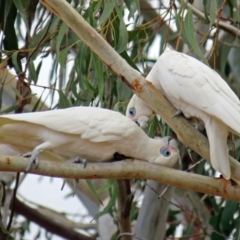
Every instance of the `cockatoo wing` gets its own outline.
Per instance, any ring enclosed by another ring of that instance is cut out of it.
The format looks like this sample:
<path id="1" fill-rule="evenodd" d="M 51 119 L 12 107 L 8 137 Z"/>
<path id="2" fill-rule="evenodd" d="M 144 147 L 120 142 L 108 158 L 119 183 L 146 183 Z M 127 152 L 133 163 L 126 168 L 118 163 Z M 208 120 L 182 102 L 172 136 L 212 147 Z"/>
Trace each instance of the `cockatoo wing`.
<path id="1" fill-rule="evenodd" d="M 29 113 L 23 114 L 1 115 L 0 118 L 0 126 L 7 124 L 19 122 L 27 122 L 27 123 L 40 125 L 55 131 L 68 134 L 80 135 L 82 139 L 87 139 L 93 142 L 112 141 L 118 140 L 127 134 L 131 133 L 131 126 L 135 127 L 135 123 L 121 114 L 117 112 L 111 111 L 107 109 L 103 109 L 92 107 L 74 107 L 72 108 L 55 110 L 51 111 Z"/>
<path id="2" fill-rule="evenodd" d="M 154 66 L 147 79 L 153 83 L 168 99 L 176 107 L 180 108 L 184 113 L 184 108 L 186 108 L 190 105 L 222 121 L 231 128 L 240 134 L 240 126 L 239 122 L 240 116 L 240 103 L 238 98 L 223 79 L 214 71 L 196 59 L 181 53 L 174 51 L 167 51 L 161 55 L 157 62 Z M 192 112 L 188 115 L 198 117 L 201 116 L 195 116 L 195 112 Z M 176 101 L 172 102 L 174 98 Z M 185 104 L 185 106 L 180 105 Z"/>

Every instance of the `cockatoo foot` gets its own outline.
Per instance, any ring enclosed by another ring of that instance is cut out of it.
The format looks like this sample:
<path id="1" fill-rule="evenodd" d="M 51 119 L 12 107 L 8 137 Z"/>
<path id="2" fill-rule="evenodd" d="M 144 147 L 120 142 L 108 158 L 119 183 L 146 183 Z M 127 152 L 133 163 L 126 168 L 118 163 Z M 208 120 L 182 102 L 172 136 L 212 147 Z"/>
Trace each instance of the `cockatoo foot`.
<path id="1" fill-rule="evenodd" d="M 86 168 L 87 164 L 87 160 L 85 159 L 80 159 L 78 156 L 74 161 L 73 163 L 80 164 L 78 163 L 83 164 L 83 168 Z M 80 183 L 79 182 L 79 179 L 74 179 L 74 183 L 73 194 L 73 198 L 76 192 L 76 184 Z"/>
<path id="2" fill-rule="evenodd" d="M 174 115 L 171 117 L 173 118 L 182 114 L 182 112 L 179 108 Z"/>
<path id="3" fill-rule="evenodd" d="M 28 153 L 22 155 L 22 157 L 26 157 L 26 158 L 30 157 L 30 159 L 28 163 L 27 167 L 25 171 L 28 172 L 31 168 L 34 164 L 35 165 L 35 169 L 37 168 L 39 163 L 39 159 L 38 158 L 41 151 L 42 150 L 36 149 L 35 148 L 32 152 L 28 152 Z"/>
<path id="4" fill-rule="evenodd" d="M 78 157 L 74 160 L 73 164 L 74 163 L 80 164 L 79 163 L 83 164 L 83 167 L 86 168 L 87 164 L 87 160 L 85 159 L 81 159 Z"/>

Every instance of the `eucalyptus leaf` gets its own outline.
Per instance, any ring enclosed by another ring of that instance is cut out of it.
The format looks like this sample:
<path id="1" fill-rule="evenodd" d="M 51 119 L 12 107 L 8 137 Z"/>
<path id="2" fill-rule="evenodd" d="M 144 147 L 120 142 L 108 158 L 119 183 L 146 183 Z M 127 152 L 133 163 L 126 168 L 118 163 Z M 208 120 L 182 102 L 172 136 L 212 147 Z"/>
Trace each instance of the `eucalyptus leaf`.
<path id="1" fill-rule="evenodd" d="M 209 65 L 198 44 L 195 37 L 194 32 L 195 32 L 193 23 L 193 19 L 192 10 L 189 10 L 185 17 L 184 23 L 183 26 L 183 36 L 185 40 L 191 49 L 192 47 L 193 49 L 202 61 L 207 65 Z"/>

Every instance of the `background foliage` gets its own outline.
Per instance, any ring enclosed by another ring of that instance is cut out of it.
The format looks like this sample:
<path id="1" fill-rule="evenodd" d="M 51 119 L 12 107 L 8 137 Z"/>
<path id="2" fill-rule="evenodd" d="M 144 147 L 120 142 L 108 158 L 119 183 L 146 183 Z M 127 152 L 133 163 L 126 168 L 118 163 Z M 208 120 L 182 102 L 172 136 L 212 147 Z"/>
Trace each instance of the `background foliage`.
<path id="1" fill-rule="evenodd" d="M 36 111 L 47 106 L 51 109 L 83 105 L 87 106 L 92 105 L 124 112 L 132 93 L 128 87 L 112 73 L 109 69 L 66 24 L 57 17 L 49 12 L 37 0 L 0 0 L 1 46 L 1 85 L 0 98 L 1 112 L 9 112 Z M 82 15 L 131 66 L 146 76 L 160 54 L 168 47 L 194 56 L 214 69 L 226 80 L 233 90 L 239 97 L 240 68 L 239 17 L 240 19 L 239 4 L 237 0 L 186 1 L 154 0 L 91 0 L 67 1 Z M 178 237 L 190 239 L 199 239 L 203 238 L 214 239 L 238 238 L 239 232 L 239 206 L 237 202 L 224 200 L 218 197 L 204 195 L 171 187 L 165 194 L 161 194 L 165 186 L 148 181 L 131 181 L 133 201 L 127 201 L 130 221 L 135 226 L 137 220 L 135 235 L 141 239 L 172 239 Z M 115 239 L 118 234 L 119 226 L 117 219 L 118 211 L 115 203 L 121 204 L 119 200 L 119 195 L 124 195 L 123 191 L 129 192 L 117 181 L 110 180 L 106 181 L 87 181 L 87 186 L 77 189 L 87 196 L 88 200 L 80 199 L 88 210 L 87 202 L 92 201 L 97 207 L 104 199 L 108 204 L 104 210 L 88 212 L 95 217 L 99 227 L 94 224 L 91 229 L 79 227 L 82 231 L 80 235 L 76 235 L 73 239 L 95 239 L 98 234 L 104 239 Z M 48 232 L 70 239 L 71 234 L 67 236 L 60 232 L 53 230 L 49 225 L 52 221 L 52 215 L 46 220 L 46 224 L 39 224 L 39 207 L 34 210 L 17 199 L 16 213 L 15 220 L 11 227 L 11 236 L 15 239 L 23 239 L 32 222 L 36 222 Z M 180 145 L 182 163 L 180 168 L 186 170 L 193 166 L 189 171 L 205 175 L 214 176 L 214 171 L 210 165 L 203 161 L 193 152 Z M 163 122 L 155 118 L 149 126 L 148 133 L 151 136 L 171 134 L 171 130 Z M 229 144 L 232 155 L 239 156 L 239 140 L 231 138 Z M 146 200 L 141 208 L 140 201 L 144 189 L 151 192 L 155 201 Z M 76 225 L 69 225 L 68 217 L 64 215 L 64 221 L 61 227 L 70 232 L 75 232 Z M 35 239 L 51 239 L 52 235 L 47 234 L 43 237 L 40 233 Z M 26 221 L 19 221 L 17 214 L 25 215 Z M 4 220 L 1 225 L 2 234 L 6 237 L 4 228 Z M 29 217 L 28 211 L 36 212 L 33 218 Z M 159 211 L 152 213 L 146 209 L 157 209 L 158 205 Z M 22 213 L 18 208 L 26 207 L 26 213 Z M 34 86 L 37 86 L 37 98 L 33 92 Z M 139 214 L 140 207 L 143 212 L 145 207 L 146 215 Z M 108 233 L 108 237 L 103 236 L 104 228 Z M 5 187 L 11 192 L 10 182 Z M 6 202 L 2 201 L 3 211 L 6 207 Z M 15 74 L 16 83 L 14 77 L 9 78 L 9 74 Z M 150 215 L 147 223 L 146 214 Z M 110 218 L 106 220 L 102 217 L 107 216 Z M 152 223 L 154 215 L 156 222 Z M 147 225 L 153 225 L 148 230 Z M 112 238 L 111 233 L 116 233 Z M 160 200 L 156 198 L 161 195 Z M 87 223 L 81 219 L 80 222 Z M 30 109 L 26 110 L 27 105 Z"/>

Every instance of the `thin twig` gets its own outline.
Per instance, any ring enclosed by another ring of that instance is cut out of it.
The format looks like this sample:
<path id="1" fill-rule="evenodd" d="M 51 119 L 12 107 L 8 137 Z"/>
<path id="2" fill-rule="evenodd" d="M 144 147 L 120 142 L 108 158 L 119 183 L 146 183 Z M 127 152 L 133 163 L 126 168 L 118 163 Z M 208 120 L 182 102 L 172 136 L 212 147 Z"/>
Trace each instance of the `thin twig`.
<path id="1" fill-rule="evenodd" d="M 45 38 L 46 37 L 51 25 L 53 17 L 54 17 L 54 15 L 52 12 L 50 19 L 49 24 L 44 35 L 43 36 L 37 44 L 36 46 L 29 56 L 26 63 L 24 72 L 26 73 L 28 67 L 29 61 L 30 63 L 31 58 L 33 55 L 38 49 L 40 45 L 41 45 Z"/>

